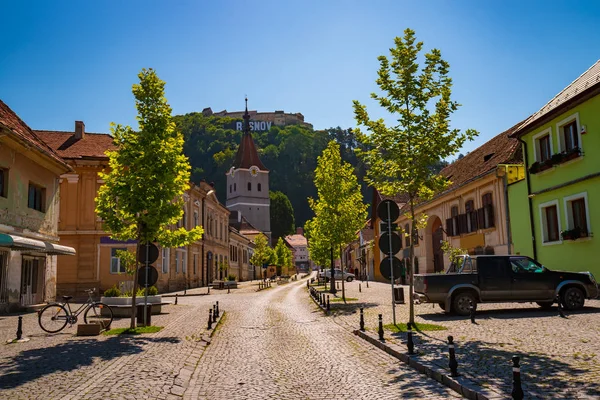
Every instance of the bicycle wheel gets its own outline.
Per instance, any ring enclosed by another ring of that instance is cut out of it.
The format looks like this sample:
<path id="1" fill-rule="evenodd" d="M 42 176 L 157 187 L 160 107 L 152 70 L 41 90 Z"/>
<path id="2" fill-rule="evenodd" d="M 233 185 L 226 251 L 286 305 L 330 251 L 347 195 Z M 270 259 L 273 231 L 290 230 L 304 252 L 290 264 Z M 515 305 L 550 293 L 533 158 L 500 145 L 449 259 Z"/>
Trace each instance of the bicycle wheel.
<path id="1" fill-rule="evenodd" d="M 44 307 L 39 313 L 38 319 L 40 327 L 45 331 L 49 333 L 56 333 L 64 329 L 68 321 L 68 315 L 67 311 L 63 305 L 54 303 L 56 304 L 50 304 Z"/>
<path id="2" fill-rule="evenodd" d="M 111 307 L 103 303 L 97 302 L 90 305 L 87 309 L 84 315 L 84 320 L 86 324 L 98 324 L 103 325 L 104 329 L 108 329 L 113 321 L 113 313 Z"/>

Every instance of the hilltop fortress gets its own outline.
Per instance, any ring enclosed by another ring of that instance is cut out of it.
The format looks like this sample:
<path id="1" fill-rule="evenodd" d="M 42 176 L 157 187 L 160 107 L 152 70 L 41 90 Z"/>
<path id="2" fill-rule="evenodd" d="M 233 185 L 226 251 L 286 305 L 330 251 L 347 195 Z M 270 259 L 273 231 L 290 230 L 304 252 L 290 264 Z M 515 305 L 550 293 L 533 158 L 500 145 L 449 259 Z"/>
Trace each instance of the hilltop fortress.
<path id="1" fill-rule="evenodd" d="M 283 111 L 279 110 L 272 112 L 259 112 L 255 110 L 251 111 L 247 111 L 250 117 L 249 125 L 251 131 L 268 131 L 273 125 L 277 126 L 298 125 L 304 126 L 312 129 L 312 124 L 305 122 L 303 114 L 299 113 L 286 113 Z M 229 112 L 225 110 L 217 112 L 213 112 L 211 108 L 209 107 L 202 110 L 202 114 L 205 116 L 210 116 L 227 117 L 237 119 L 241 119 L 246 111 L 239 111 Z M 243 121 L 237 121 L 233 128 L 239 131 L 243 130 Z"/>

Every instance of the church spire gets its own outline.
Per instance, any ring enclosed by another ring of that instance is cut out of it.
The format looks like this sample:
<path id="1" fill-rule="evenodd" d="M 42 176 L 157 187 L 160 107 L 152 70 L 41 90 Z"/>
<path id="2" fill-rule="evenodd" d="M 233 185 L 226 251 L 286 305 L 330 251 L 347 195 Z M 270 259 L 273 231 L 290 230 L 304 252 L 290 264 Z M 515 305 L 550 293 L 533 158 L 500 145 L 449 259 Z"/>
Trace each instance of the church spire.
<path id="1" fill-rule="evenodd" d="M 235 158 L 234 165 L 235 169 L 241 168 L 248 169 L 253 165 L 262 171 L 268 171 L 259 158 L 257 150 L 250 131 L 250 117 L 247 106 L 248 100 L 246 96 L 245 100 L 246 104 L 245 112 L 243 116 L 244 122 L 244 132 Z"/>

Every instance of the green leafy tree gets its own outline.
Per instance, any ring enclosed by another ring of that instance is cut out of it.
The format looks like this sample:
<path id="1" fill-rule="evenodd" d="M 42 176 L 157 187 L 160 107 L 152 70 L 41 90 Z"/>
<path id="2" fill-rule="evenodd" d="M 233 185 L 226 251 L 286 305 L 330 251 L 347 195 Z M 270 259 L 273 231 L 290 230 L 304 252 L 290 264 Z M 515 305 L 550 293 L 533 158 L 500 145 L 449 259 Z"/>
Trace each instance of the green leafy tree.
<path id="1" fill-rule="evenodd" d="M 254 252 L 250 260 L 250 263 L 261 268 L 262 268 L 264 264 L 270 264 L 273 260 L 274 256 L 273 251 L 270 247 L 266 236 L 262 234 L 258 234 L 254 240 L 255 247 Z"/>
<path id="2" fill-rule="evenodd" d="M 432 168 L 442 160 L 457 153 L 466 140 L 472 140 L 478 133 L 469 129 L 464 132 L 450 128 L 450 116 L 460 105 L 451 98 L 452 81 L 449 75 L 449 64 L 443 60 L 439 49 L 434 49 L 424 55 L 420 55 L 423 46 L 423 42 L 416 42 L 414 30 L 406 29 L 403 37 L 395 37 L 395 47 L 390 49 L 390 61 L 385 55 L 378 58 L 380 65 L 377 82 L 382 94 L 372 93 L 371 97 L 397 119 L 397 124 L 387 127 L 382 119 L 373 120 L 369 117 L 366 107 L 357 101 L 353 102 L 357 123 L 367 128 L 369 135 L 357 130 L 358 139 L 366 149 L 358 148 L 357 153 L 368 167 L 366 181 L 384 195 L 403 193 L 408 196 L 409 209 L 407 215 L 412 220 L 411 229 L 412 235 L 418 235 L 418 220 L 415 210 L 416 200 L 427 200 L 450 184 Z M 409 298 L 413 297 L 413 271 L 410 267 Z M 414 259 L 414 240 L 410 240 L 410 260 Z M 414 322 L 414 305 L 410 302 L 410 322 Z M 423 65 L 418 61 L 423 59 Z"/>
<path id="3" fill-rule="evenodd" d="M 367 207 L 363 202 L 363 197 L 353 167 L 349 164 L 342 161 L 339 144 L 334 141 L 330 141 L 327 147 L 318 159 L 314 182 L 317 190 L 318 199 L 309 198 L 309 203 L 315 214 L 314 218 L 309 225 L 309 229 L 314 230 L 311 241 L 317 248 L 329 245 L 331 261 L 330 293 L 336 293 L 333 258 L 333 251 L 342 253 L 342 248 L 356 238 L 357 232 L 364 224 L 367 214 Z M 345 300 L 345 293 L 344 280 L 342 280 L 342 296 Z M 314 243 L 320 241 L 324 243 Z"/>
<path id="4" fill-rule="evenodd" d="M 269 195 L 270 197 L 270 225 L 273 239 L 275 240 L 294 233 L 295 224 L 294 219 L 294 211 L 291 203 L 288 197 L 284 193 L 277 191 L 270 191 Z"/>
<path id="5" fill-rule="evenodd" d="M 159 79 L 153 69 L 143 69 L 138 75 L 140 82 L 133 85 L 133 92 L 138 113 L 137 120 L 140 128 L 136 131 L 128 126 L 111 124 L 112 139 L 118 150 L 106 152 L 109 158 L 109 171 L 99 175 L 106 182 L 100 187 L 96 201 L 96 212 L 103 221 L 103 226 L 112 238 L 119 240 L 137 240 L 137 254 L 141 245 L 152 242 L 157 242 L 164 247 L 177 247 L 184 246 L 200 238 L 203 232 L 202 227 L 198 226 L 189 231 L 184 228 L 174 229 L 173 227 L 183 216 L 183 194 L 189 188 L 190 168 L 187 157 L 183 153 L 183 137 L 175 128 L 171 115 L 171 109 L 164 95 L 164 82 Z M 134 273 L 134 281 L 131 324 L 131 328 L 135 328 L 135 298 L 137 282 L 137 268 Z"/>
<path id="6" fill-rule="evenodd" d="M 292 267 L 292 252 L 285 243 L 282 237 L 279 238 L 274 249 L 275 260 L 276 258 L 275 264 L 278 268 L 278 275 L 282 275 L 282 268 L 288 268 Z"/>

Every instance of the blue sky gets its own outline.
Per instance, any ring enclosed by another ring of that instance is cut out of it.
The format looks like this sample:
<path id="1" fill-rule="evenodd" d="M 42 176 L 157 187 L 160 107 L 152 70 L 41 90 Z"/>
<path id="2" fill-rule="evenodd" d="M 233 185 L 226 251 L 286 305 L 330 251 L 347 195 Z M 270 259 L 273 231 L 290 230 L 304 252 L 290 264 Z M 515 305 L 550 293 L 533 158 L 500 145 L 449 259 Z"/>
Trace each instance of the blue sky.
<path id="1" fill-rule="evenodd" d="M 153 67 L 167 84 L 166 93 L 175 115 L 210 108 L 214 110 L 241 110 L 247 93 L 251 110 L 300 112 L 318 129 L 334 126 L 355 127 L 352 99 L 366 103 L 373 116 L 383 116 L 368 95 L 376 89 L 377 55 L 388 54 L 395 36 L 401 36 L 406 27 L 414 29 L 427 48 L 438 47 L 451 66 L 455 99 L 464 106 L 453 116 L 453 127 L 478 129 L 481 136 L 464 147 L 465 153 L 533 113 L 600 58 L 600 2 L 592 1 L 333 1 L 180 1 L 119 1 L 10 2 L 2 6 L 5 17 L 0 27 L 0 98 L 34 129 L 74 130 L 74 120 L 84 120 L 88 132 L 108 132 L 110 121 L 136 126 L 132 88 L 142 67 Z"/>

